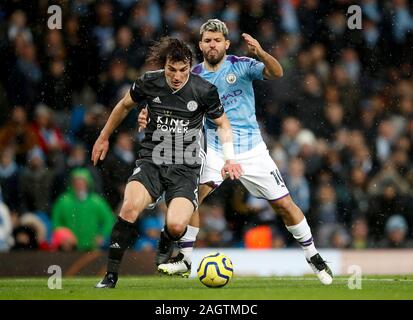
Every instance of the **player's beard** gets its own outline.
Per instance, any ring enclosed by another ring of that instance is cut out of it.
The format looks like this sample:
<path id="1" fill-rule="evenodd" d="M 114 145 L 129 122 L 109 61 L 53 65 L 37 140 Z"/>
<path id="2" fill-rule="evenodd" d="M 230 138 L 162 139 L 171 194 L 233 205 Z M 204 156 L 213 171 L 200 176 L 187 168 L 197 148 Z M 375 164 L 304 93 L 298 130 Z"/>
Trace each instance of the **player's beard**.
<path id="1" fill-rule="evenodd" d="M 225 51 L 219 52 L 216 49 L 217 53 L 216 55 L 208 55 L 211 50 L 208 52 L 203 53 L 204 59 L 212 66 L 214 66 L 220 63 L 225 55 Z"/>

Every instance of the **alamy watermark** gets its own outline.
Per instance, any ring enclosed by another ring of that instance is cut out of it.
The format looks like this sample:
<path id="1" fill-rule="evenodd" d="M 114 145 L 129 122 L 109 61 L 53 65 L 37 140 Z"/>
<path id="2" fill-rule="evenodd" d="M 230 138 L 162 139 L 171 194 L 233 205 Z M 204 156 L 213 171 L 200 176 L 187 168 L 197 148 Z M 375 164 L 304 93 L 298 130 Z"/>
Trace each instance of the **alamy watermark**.
<path id="1" fill-rule="evenodd" d="M 361 290 L 362 288 L 362 269 L 360 266 L 356 265 L 349 265 L 347 272 L 352 275 L 349 277 L 347 285 L 350 290 L 356 290 L 354 289 Z"/>
<path id="2" fill-rule="evenodd" d="M 49 17 L 47 23 L 48 28 L 52 30 L 55 29 L 62 29 L 62 10 L 60 6 L 56 5 L 52 5 L 48 7 L 47 13 L 52 15 L 50 16 Z"/>
<path id="3" fill-rule="evenodd" d="M 347 14 L 352 15 L 348 17 L 347 24 L 347 25 L 350 30 L 358 29 L 358 30 L 362 29 L 362 10 L 360 6 L 356 5 L 352 5 L 348 7 Z"/>
<path id="4" fill-rule="evenodd" d="M 48 278 L 48 282 L 47 284 L 49 289 L 53 290 L 58 289 L 62 289 L 62 270 L 60 266 L 56 265 L 51 265 L 50 267 L 49 265 L 47 272 L 49 274 L 53 274 Z"/>

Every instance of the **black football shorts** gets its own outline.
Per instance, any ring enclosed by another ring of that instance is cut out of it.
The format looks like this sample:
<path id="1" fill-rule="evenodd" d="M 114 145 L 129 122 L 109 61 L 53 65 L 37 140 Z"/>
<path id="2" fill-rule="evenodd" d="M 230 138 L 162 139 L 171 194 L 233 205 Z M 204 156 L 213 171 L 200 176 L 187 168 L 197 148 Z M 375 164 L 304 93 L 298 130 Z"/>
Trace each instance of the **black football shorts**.
<path id="1" fill-rule="evenodd" d="M 158 165 L 147 159 L 140 159 L 136 161 L 136 167 L 133 172 L 133 174 L 129 177 L 128 182 L 133 181 L 137 181 L 143 184 L 155 202 L 165 191 L 165 200 L 167 207 L 173 198 L 182 197 L 188 199 L 193 205 L 196 210 L 198 206 L 198 192 L 199 178 L 201 170 L 201 166 L 193 168 L 182 164 Z"/>

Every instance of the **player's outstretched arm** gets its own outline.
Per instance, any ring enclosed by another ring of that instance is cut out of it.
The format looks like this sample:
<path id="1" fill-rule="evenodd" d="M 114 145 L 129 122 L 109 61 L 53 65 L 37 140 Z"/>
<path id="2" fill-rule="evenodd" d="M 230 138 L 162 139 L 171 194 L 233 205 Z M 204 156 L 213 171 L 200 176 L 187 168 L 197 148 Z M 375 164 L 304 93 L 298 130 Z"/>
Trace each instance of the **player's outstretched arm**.
<path id="1" fill-rule="evenodd" d="M 246 33 L 243 33 L 242 36 L 246 42 L 251 53 L 257 56 L 259 60 L 263 62 L 265 67 L 263 71 L 263 75 L 265 79 L 272 79 L 279 78 L 283 76 L 283 71 L 282 67 L 276 58 L 275 58 L 264 50 L 262 48 L 258 41 L 250 35 Z"/>
<path id="2" fill-rule="evenodd" d="M 230 123 L 225 113 L 221 116 L 213 120 L 217 126 L 217 130 L 218 136 L 222 145 L 223 153 L 225 162 L 224 166 L 221 171 L 221 174 L 224 179 L 228 176 L 232 179 L 230 180 L 237 179 L 243 174 L 240 164 L 236 163 L 234 149 L 233 145 L 232 130 Z"/>
<path id="3" fill-rule="evenodd" d="M 115 107 L 112 111 L 105 125 L 95 143 L 92 151 L 92 155 L 91 159 L 95 166 L 99 160 L 104 160 L 108 151 L 109 147 L 109 137 L 131 110 L 135 104 L 130 95 L 129 90 L 124 97 L 117 103 Z"/>

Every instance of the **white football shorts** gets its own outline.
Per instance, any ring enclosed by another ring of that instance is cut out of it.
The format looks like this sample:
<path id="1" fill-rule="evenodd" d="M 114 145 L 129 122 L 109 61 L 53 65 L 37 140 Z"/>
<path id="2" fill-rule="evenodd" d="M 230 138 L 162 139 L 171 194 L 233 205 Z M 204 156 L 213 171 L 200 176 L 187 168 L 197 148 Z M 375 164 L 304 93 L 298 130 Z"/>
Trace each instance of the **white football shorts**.
<path id="1" fill-rule="evenodd" d="M 271 201 L 280 199 L 290 194 L 286 186 L 279 170 L 277 166 L 269 154 L 269 152 L 264 142 L 262 142 L 254 148 L 244 153 L 236 155 L 236 160 L 241 166 L 244 173 L 239 180 L 253 196 Z M 215 150 L 207 148 L 206 163 L 200 178 L 200 184 L 209 184 L 217 188 L 223 181 L 221 174 L 221 170 L 224 164 L 223 155 Z"/>

